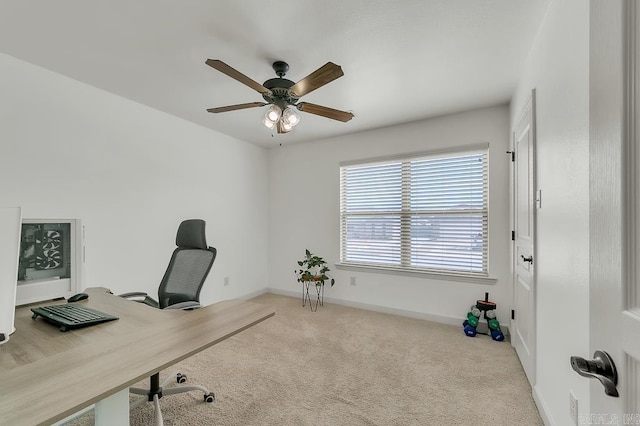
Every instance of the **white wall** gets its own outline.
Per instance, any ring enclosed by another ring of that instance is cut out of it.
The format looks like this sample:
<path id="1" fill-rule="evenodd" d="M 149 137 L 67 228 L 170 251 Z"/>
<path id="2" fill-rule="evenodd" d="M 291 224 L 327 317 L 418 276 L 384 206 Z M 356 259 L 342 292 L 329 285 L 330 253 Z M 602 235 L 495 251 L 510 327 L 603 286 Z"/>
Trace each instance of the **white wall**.
<path id="1" fill-rule="evenodd" d="M 105 286 L 117 292 L 140 290 L 155 294 L 175 244 L 175 232 L 180 221 L 189 218 L 206 219 L 208 243 L 218 249 L 218 257 L 201 295 L 203 303 L 250 294 L 265 287 L 267 239 L 267 158 L 265 150 L 4 55 L 0 56 L 0 206 L 23 206 L 23 218 L 81 218 L 86 228 L 86 286 Z M 229 277 L 229 286 L 222 286 L 225 275 Z"/>
<path id="2" fill-rule="evenodd" d="M 461 113 L 409 124 L 318 141 L 274 148 L 269 151 L 269 217 L 269 286 L 276 291 L 298 293 L 300 286 L 295 280 L 294 271 L 306 248 L 329 261 L 336 284 L 333 288 L 326 287 L 325 297 L 345 302 L 365 304 L 405 311 L 409 314 L 424 314 L 428 317 L 460 324 L 472 303 L 484 297 L 485 290 L 490 292 L 490 299 L 498 303 L 498 318 L 507 325 L 511 302 L 511 278 L 509 274 L 509 249 L 510 239 L 508 199 L 509 157 L 506 153 L 509 139 L 508 106 L 500 106 Z M 490 142 L 490 275 L 498 280 L 495 284 L 482 284 L 335 269 L 334 264 L 339 261 L 339 162 L 344 161 L 440 149 L 481 143 Z M 350 276 L 356 277 L 356 286 L 350 286 Z"/>
<path id="3" fill-rule="evenodd" d="M 537 110 L 537 185 L 542 191 L 542 206 L 537 212 L 536 272 L 537 276 L 537 380 L 534 393 L 550 425 L 572 424 L 569 415 L 569 389 L 573 390 L 579 400 L 579 408 L 582 415 L 589 412 L 589 382 L 571 370 L 569 359 L 571 355 L 589 356 L 589 169 L 589 108 L 588 80 L 589 58 L 589 2 L 578 0 L 552 0 L 511 103 L 511 122 L 513 127 L 531 89 L 536 88 Z"/>

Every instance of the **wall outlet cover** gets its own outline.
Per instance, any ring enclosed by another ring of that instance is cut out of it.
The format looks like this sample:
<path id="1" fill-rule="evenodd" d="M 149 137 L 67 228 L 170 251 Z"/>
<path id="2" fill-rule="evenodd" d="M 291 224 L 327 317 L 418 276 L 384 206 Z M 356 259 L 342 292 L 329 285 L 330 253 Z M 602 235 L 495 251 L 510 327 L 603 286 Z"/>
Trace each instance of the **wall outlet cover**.
<path id="1" fill-rule="evenodd" d="M 574 393 L 570 389 L 569 398 L 569 406 L 570 416 L 573 421 L 575 425 L 578 425 L 578 400 Z"/>

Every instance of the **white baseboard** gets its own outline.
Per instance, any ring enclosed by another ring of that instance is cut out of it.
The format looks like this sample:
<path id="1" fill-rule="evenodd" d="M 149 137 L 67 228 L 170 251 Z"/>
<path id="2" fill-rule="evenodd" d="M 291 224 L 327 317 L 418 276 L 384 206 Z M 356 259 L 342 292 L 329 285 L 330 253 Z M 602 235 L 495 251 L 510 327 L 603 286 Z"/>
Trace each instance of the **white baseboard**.
<path id="1" fill-rule="evenodd" d="M 535 403 L 538 409 L 538 411 L 542 419 L 545 426 L 551 426 L 555 425 L 554 421 L 553 421 L 549 411 L 548 407 L 544 401 L 544 400 L 540 395 L 536 386 L 532 387 L 532 395 Z"/>
<path id="2" fill-rule="evenodd" d="M 460 318 L 443 316 L 382 306 L 327 297 L 323 301 L 330 303 L 382 313 L 390 314 L 418 319 L 440 323 L 458 326 L 462 327 L 462 318 L 465 313 L 461 313 Z M 302 291 L 293 291 L 267 287 L 263 293 L 267 292 L 279 295 L 302 298 Z M 478 331 L 485 333 L 488 328 L 486 324 L 480 323 Z M 508 327 L 501 324 L 501 329 L 507 339 L 509 335 Z"/>
<path id="3" fill-rule="evenodd" d="M 268 292 L 268 288 L 262 288 L 262 289 L 237 297 L 237 299 L 246 300 L 248 300 L 259 296 Z"/>

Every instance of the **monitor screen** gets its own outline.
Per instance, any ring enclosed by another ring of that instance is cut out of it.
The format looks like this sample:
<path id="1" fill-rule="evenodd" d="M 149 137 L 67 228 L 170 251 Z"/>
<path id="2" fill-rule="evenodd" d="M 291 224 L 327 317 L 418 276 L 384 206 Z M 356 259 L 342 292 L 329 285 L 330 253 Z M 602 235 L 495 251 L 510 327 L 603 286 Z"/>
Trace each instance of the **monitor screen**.
<path id="1" fill-rule="evenodd" d="M 78 292 L 81 287 L 82 265 L 82 228 L 78 219 L 63 220 L 59 219 L 23 219 L 21 229 L 19 260 L 17 278 L 17 305 L 69 296 Z"/>
<path id="2" fill-rule="evenodd" d="M 50 279 L 71 278 L 71 260 L 70 223 L 22 223 L 18 276 L 18 282 L 22 283 L 40 279 Z"/>

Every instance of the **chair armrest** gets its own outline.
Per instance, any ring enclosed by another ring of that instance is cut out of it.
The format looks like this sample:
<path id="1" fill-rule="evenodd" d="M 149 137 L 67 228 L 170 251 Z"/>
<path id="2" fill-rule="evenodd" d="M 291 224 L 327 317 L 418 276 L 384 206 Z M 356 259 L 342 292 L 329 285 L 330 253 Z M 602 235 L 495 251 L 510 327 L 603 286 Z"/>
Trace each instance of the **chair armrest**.
<path id="1" fill-rule="evenodd" d="M 118 295 L 120 297 L 140 303 L 143 303 L 154 308 L 158 308 L 159 306 L 158 302 L 153 299 L 154 298 L 149 297 L 147 293 L 141 292 L 129 292 L 131 293 L 126 293 Z"/>
<path id="2" fill-rule="evenodd" d="M 193 301 L 185 301 L 187 302 L 182 302 L 171 305 L 164 308 L 165 309 L 174 309 L 191 310 L 196 309 L 201 307 L 200 303 Z"/>
<path id="3" fill-rule="evenodd" d="M 129 292 L 131 293 L 126 293 L 118 295 L 120 297 L 126 298 L 137 297 L 144 297 L 148 296 L 148 294 L 143 292 Z"/>

